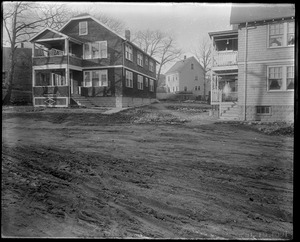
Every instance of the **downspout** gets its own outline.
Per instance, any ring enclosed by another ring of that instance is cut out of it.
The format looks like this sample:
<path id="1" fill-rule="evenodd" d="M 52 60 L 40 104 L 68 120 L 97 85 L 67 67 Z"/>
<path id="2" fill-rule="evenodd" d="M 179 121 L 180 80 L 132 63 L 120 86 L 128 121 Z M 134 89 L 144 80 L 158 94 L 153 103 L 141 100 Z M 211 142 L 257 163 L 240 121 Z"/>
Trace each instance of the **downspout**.
<path id="1" fill-rule="evenodd" d="M 244 121 L 246 121 L 246 109 L 247 93 L 247 54 L 248 50 L 247 52 L 248 44 L 248 22 L 246 22 L 245 29 L 245 48 L 244 65 L 244 81 L 245 85 L 244 90 Z"/>

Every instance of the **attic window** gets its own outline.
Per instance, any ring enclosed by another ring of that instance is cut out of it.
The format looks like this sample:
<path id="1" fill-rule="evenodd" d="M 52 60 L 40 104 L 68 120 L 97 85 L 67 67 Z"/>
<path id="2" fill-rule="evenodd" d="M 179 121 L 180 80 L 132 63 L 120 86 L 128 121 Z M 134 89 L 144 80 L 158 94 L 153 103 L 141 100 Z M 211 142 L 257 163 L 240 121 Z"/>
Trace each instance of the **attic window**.
<path id="1" fill-rule="evenodd" d="M 88 34 L 87 21 L 83 21 L 85 22 L 79 22 L 79 35 L 87 35 Z"/>

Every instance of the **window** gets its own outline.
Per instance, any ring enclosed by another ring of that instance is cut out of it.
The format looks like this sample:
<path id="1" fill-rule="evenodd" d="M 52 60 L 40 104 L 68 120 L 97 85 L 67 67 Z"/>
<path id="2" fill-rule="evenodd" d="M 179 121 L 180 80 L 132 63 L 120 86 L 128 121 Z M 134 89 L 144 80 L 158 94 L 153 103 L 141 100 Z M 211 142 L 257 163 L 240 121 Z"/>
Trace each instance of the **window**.
<path id="1" fill-rule="evenodd" d="M 86 87 L 95 87 L 108 86 L 108 74 L 107 70 L 94 70 L 92 71 L 84 71 L 84 81 L 83 86 Z"/>
<path id="2" fill-rule="evenodd" d="M 54 72 L 50 72 L 40 72 L 36 74 L 35 85 L 36 86 L 66 86 L 66 79 L 63 71 Z"/>
<path id="3" fill-rule="evenodd" d="M 194 68 L 194 64 L 192 62 L 191 67 L 192 71 Z"/>
<path id="4" fill-rule="evenodd" d="M 187 87 L 185 85 L 184 90 L 185 91 L 187 91 Z"/>
<path id="5" fill-rule="evenodd" d="M 287 45 L 294 45 L 294 36 L 295 26 L 294 22 L 288 22 L 287 25 Z"/>
<path id="6" fill-rule="evenodd" d="M 86 87 L 91 87 L 92 85 L 91 79 L 90 76 L 91 78 L 91 73 L 89 71 L 85 71 L 84 74 L 84 81 L 83 86 Z"/>
<path id="7" fill-rule="evenodd" d="M 145 77 L 145 87 L 148 87 L 148 79 L 149 78 Z"/>
<path id="8" fill-rule="evenodd" d="M 285 22 L 270 24 L 269 27 L 269 47 L 292 46 L 294 45 L 294 37 L 295 25 L 294 21 L 289 21 L 291 22 Z"/>
<path id="9" fill-rule="evenodd" d="M 79 22 L 79 35 L 87 35 L 88 33 L 87 21 L 83 21 L 85 22 Z"/>
<path id="10" fill-rule="evenodd" d="M 52 86 L 51 78 L 50 73 L 50 72 L 46 73 L 37 73 L 36 75 L 35 86 Z"/>
<path id="11" fill-rule="evenodd" d="M 145 65 L 148 65 L 148 58 L 149 57 L 145 56 Z"/>
<path id="12" fill-rule="evenodd" d="M 270 25 L 269 32 L 270 30 L 269 37 L 269 46 L 272 47 L 282 46 L 283 42 L 283 23 L 278 23 L 280 24 L 274 24 Z"/>
<path id="13" fill-rule="evenodd" d="M 133 87 L 133 73 L 129 71 L 126 70 L 126 85 L 125 83 L 126 87 L 134 88 Z"/>
<path id="14" fill-rule="evenodd" d="M 150 88 L 150 92 L 151 90 L 153 93 L 154 89 L 154 80 L 152 79 L 150 79 L 150 85 L 149 83 Z"/>
<path id="15" fill-rule="evenodd" d="M 268 67 L 268 91 L 279 91 L 294 90 L 294 66 L 276 66 L 272 67 Z"/>
<path id="16" fill-rule="evenodd" d="M 195 86 L 195 90 L 198 90 L 198 86 Z"/>
<path id="17" fill-rule="evenodd" d="M 140 53 L 138 53 L 137 56 L 137 63 L 139 66 L 143 66 L 143 55 Z"/>
<path id="18" fill-rule="evenodd" d="M 62 86 L 66 85 L 66 81 L 64 77 L 62 72 L 60 73 L 52 73 L 52 85 L 57 86 Z"/>
<path id="19" fill-rule="evenodd" d="M 139 75 L 138 76 L 138 81 L 137 85 L 138 83 L 137 87 L 139 90 L 143 90 L 143 76 Z"/>
<path id="20" fill-rule="evenodd" d="M 269 75 L 268 79 L 269 83 L 269 90 L 280 90 L 282 86 L 282 67 L 270 67 L 269 70 Z"/>
<path id="21" fill-rule="evenodd" d="M 287 66 L 287 89 L 290 90 L 294 90 L 294 66 Z"/>
<path id="22" fill-rule="evenodd" d="M 269 114 L 270 116 L 271 112 L 271 107 L 269 106 L 256 106 L 256 114 L 260 115 L 264 115 Z"/>
<path id="23" fill-rule="evenodd" d="M 84 46 L 84 59 L 90 59 L 103 58 L 107 58 L 107 41 L 97 41 L 95 42 L 89 43 L 85 43 Z"/>
<path id="24" fill-rule="evenodd" d="M 154 65 L 152 61 L 149 61 L 149 70 L 153 72 L 154 70 Z"/>
<path id="25" fill-rule="evenodd" d="M 195 76 L 195 81 L 198 81 L 198 76 Z"/>
<path id="26" fill-rule="evenodd" d="M 133 53 L 132 46 L 128 45 L 126 45 L 125 48 L 125 58 L 129 60 L 133 61 Z"/>

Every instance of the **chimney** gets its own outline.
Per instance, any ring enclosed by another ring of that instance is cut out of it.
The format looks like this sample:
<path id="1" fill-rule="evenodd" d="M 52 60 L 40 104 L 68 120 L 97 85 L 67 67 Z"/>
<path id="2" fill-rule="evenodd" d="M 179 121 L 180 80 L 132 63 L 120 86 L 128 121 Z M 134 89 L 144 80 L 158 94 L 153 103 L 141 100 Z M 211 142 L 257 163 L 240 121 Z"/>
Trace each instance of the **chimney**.
<path id="1" fill-rule="evenodd" d="M 125 30 L 125 39 L 129 41 L 130 41 L 130 30 Z"/>
<path id="2" fill-rule="evenodd" d="M 184 61 L 186 59 L 186 55 L 184 55 Z"/>

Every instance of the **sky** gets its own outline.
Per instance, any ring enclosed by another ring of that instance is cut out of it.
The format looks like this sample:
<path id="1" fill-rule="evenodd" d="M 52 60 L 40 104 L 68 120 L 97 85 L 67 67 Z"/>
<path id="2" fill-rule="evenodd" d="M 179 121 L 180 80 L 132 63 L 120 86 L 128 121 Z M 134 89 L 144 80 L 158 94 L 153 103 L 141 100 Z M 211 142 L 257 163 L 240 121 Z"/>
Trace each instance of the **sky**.
<path id="1" fill-rule="evenodd" d="M 144 30 L 149 29 L 154 30 L 158 30 L 172 34 L 174 37 L 179 48 L 183 49 L 183 55 L 189 57 L 193 55 L 193 50 L 203 38 L 209 40 L 208 32 L 220 31 L 232 29 L 229 22 L 230 19 L 231 3 L 186 3 L 188 2 L 182 3 L 165 3 L 161 2 L 156 3 L 136 2 L 127 3 L 123 2 L 103 2 L 99 3 L 91 2 L 81 2 L 71 3 L 69 2 L 71 8 L 76 9 L 85 9 L 90 7 L 93 10 L 97 9 L 101 12 L 113 17 L 117 18 L 125 23 L 126 29 L 130 29 L 132 33 L 138 30 Z M 171 63 L 165 67 L 165 71 L 175 63 Z"/>
<path id="2" fill-rule="evenodd" d="M 173 36 L 176 41 L 177 46 L 182 49 L 184 55 L 188 57 L 193 56 L 193 51 L 200 42 L 204 39 L 209 40 L 208 32 L 220 31 L 232 29 L 229 22 L 230 19 L 231 3 L 208 3 L 186 2 L 182 3 L 176 2 L 172 3 L 168 2 L 156 2 L 158 3 L 150 2 L 85 2 L 81 2 L 56 2 L 65 4 L 72 9 L 81 11 L 84 9 L 90 9 L 93 11 L 98 11 L 108 16 L 111 16 L 124 22 L 126 29 L 130 29 L 132 33 L 138 30 L 144 30 L 148 29 L 153 30 L 158 30 L 169 33 Z M 174 63 L 172 63 L 164 67 L 164 71 L 171 67 Z"/>

